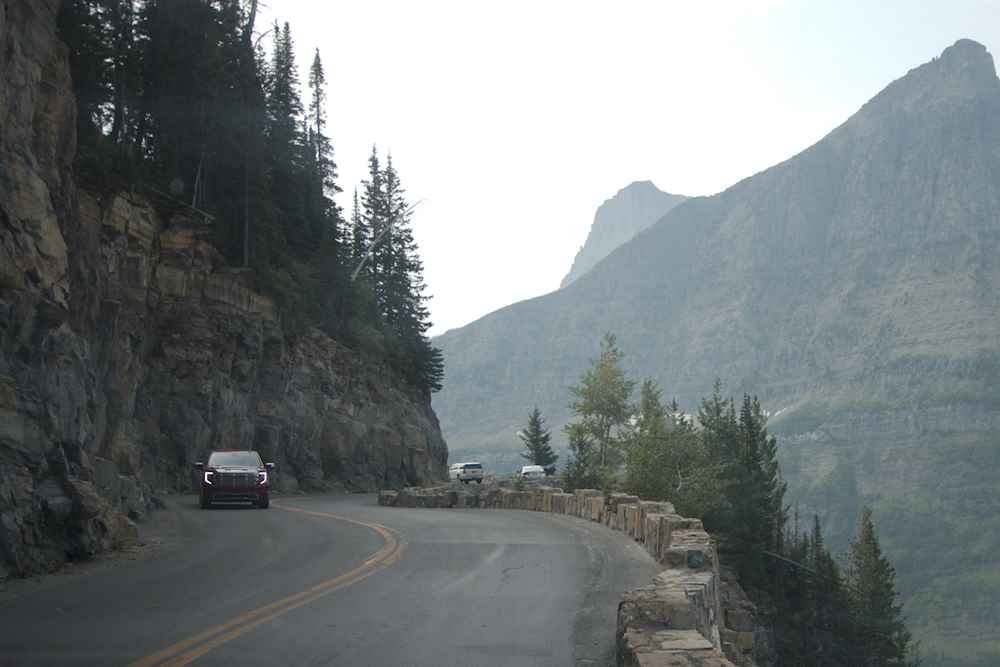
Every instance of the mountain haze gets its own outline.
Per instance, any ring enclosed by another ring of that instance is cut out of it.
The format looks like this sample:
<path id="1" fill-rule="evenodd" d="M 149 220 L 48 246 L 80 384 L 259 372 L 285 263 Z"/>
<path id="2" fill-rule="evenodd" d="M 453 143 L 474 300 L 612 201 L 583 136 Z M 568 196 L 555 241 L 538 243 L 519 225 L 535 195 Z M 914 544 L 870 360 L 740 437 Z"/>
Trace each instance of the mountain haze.
<path id="1" fill-rule="evenodd" d="M 637 181 L 628 185 L 611 198 L 602 203 L 598 209 L 586 241 L 577 254 L 569 272 L 562 281 L 560 287 L 565 287 L 590 269 L 615 249 L 658 220 L 675 206 L 685 200 L 685 196 L 662 192 L 651 181 Z"/>
<path id="2" fill-rule="evenodd" d="M 1000 402 L 995 391 L 1000 377 L 1000 85 L 986 47 L 970 40 L 960 40 L 937 57 L 895 81 L 813 147 L 714 196 L 688 199 L 561 290 L 499 310 L 435 340 L 445 354 L 449 379 L 433 403 L 454 450 L 486 452 L 517 449 L 516 431 L 536 403 L 556 431 L 567 421 L 568 390 L 595 355 L 603 332 L 616 332 L 632 377 L 653 377 L 689 411 L 720 376 L 729 392 L 753 391 L 770 411 L 792 497 L 802 512 L 819 512 L 836 546 L 845 544 L 861 503 L 871 504 L 888 552 L 898 569 L 912 627 L 933 664 L 960 664 L 960 659 L 1000 660 L 1000 496 Z"/>

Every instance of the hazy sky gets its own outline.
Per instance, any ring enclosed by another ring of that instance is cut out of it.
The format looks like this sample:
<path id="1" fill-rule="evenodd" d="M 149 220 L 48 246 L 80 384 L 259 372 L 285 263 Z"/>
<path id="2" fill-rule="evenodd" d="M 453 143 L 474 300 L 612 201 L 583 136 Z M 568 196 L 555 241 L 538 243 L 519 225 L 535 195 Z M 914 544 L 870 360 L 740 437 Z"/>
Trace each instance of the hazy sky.
<path id="1" fill-rule="evenodd" d="M 1000 0 L 828 2 L 761 1 L 695 2 L 480 1 L 372 0 L 345 1 L 262 0 L 268 5 L 257 27 L 263 32 L 274 18 L 291 23 L 302 83 L 317 46 L 326 68 L 330 96 L 329 126 L 344 192 L 339 201 L 348 211 L 352 189 L 363 177 L 372 143 L 391 153 L 412 201 L 421 200 L 412 223 L 425 265 L 435 334 L 467 323 L 502 306 L 556 289 L 588 232 L 596 206 L 633 180 L 651 180 L 664 191 L 691 195 L 710 194 L 785 159 L 820 139 L 892 80 L 933 57 L 962 36 L 976 39 L 991 49 L 1000 43 Z"/>

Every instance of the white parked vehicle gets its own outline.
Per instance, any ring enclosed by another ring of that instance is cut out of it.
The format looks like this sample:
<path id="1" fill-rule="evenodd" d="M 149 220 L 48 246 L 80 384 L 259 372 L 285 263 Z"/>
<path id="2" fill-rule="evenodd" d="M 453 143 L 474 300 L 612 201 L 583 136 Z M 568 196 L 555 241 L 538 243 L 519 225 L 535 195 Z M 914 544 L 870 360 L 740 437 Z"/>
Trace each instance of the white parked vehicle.
<path id="1" fill-rule="evenodd" d="M 464 463 L 457 463 L 450 466 L 449 473 L 449 479 L 468 483 L 473 481 L 482 484 L 484 474 L 482 464 L 477 462 L 466 462 Z"/>
<path id="2" fill-rule="evenodd" d="M 544 479 L 546 476 L 545 470 L 542 466 L 536 465 L 523 465 L 517 475 L 521 480 L 531 480 Z"/>

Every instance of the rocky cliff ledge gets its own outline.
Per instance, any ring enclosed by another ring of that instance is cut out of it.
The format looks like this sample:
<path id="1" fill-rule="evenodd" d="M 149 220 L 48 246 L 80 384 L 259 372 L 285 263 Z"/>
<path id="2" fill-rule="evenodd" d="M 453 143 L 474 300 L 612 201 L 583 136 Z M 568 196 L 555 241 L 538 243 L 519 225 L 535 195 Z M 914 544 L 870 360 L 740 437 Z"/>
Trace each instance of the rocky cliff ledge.
<path id="1" fill-rule="evenodd" d="M 292 337 L 283 331 L 270 300 L 251 290 L 252 275 L 227 266 L 210 242 L 212 221 L 129 194 L 96 195 L 77 190 L 72 178 L 76 113 L 64 46 L 55 33 L 58 0 L 6 0 L 0 4 L 0 174 L 0 576 L 50 570 L 70 558 L 85 557 L 135 538 L 135 524 L 155 501 L 155 494 L 190 489 L 190 463 L 214 448 L 255 448 L 278 465 L 278 490 L 325 489 L 370 490 L 443 478 L 448 453 L 427 395 L 411 387 L 378 360 L 366 358 L 317 331 Z"/>

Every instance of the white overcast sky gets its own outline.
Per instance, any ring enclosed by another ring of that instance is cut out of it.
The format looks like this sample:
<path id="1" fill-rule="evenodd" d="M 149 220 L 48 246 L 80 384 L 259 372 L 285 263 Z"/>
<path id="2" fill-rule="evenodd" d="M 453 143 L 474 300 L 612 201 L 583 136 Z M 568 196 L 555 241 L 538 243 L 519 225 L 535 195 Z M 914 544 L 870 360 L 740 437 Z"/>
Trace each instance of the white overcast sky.
<path id="1" fill-rule="evenodd" d="M 372 143 L 391 152 L 412 201 L 422 200 L 412 222 L 425 264 L 434 334 L 466 324 L 502 306 L 556 289 L 588 232 L 596 206 L 633 180 L 651 180 L 664 191 L 692 195 L 711 194 L 785 159 L 820 139 L 892 80 L 934 57 L 960 37 L 973 38 L 993 50 L 1000 42 L 1000 0 L 827 2 L 763 1 L 589 1 L 263 0 L 266 5 L 257 27 L 263 32 L 275 18 L 291 24 L 302 84 L 315 48 L 319 48 L 328 79 L 329 126 L 340 174 L 340 202 L 348 211 L 351 191 L 363 177 Z"/>

